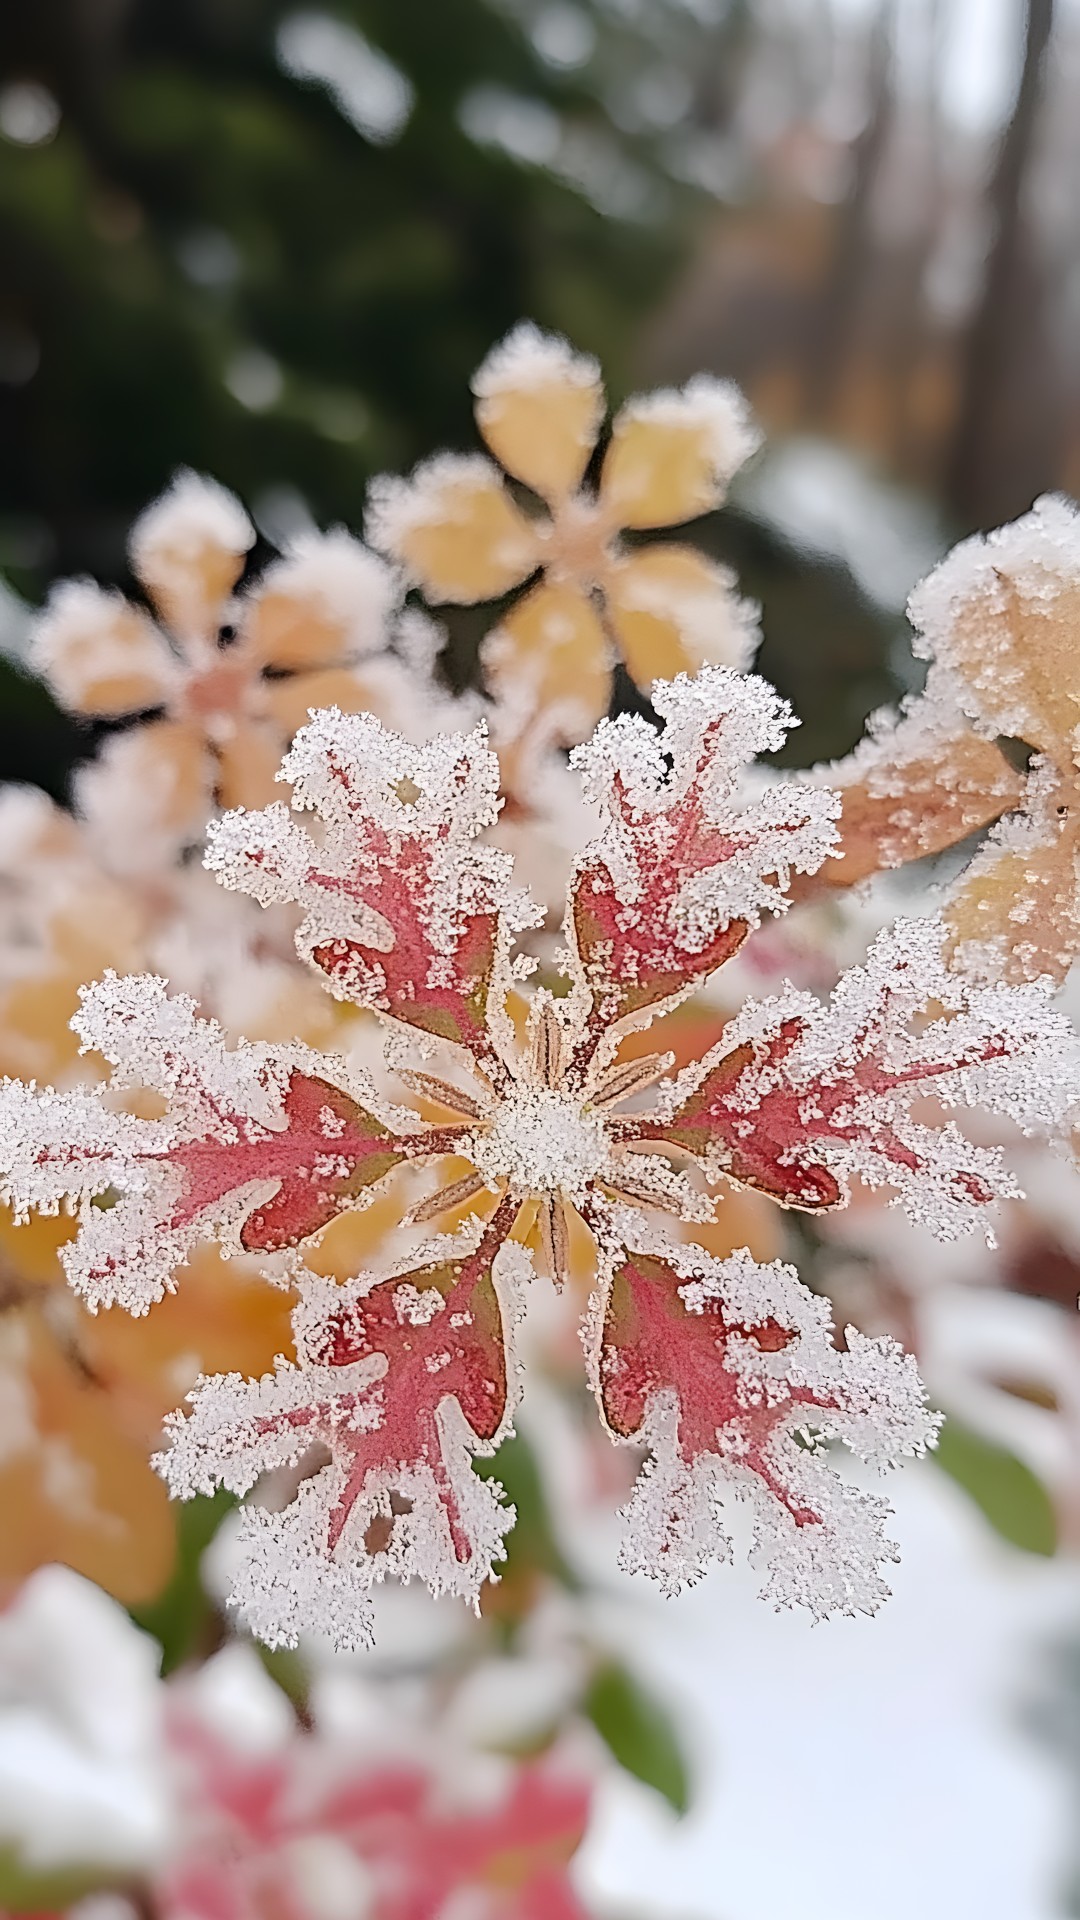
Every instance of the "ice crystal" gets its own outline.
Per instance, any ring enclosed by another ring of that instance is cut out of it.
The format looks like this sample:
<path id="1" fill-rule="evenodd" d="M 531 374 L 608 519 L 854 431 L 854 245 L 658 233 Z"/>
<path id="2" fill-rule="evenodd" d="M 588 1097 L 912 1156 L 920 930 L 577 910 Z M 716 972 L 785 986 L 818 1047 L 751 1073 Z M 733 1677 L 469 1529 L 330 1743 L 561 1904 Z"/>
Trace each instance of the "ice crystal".
<path id="1" fill-rule="evenodd" d="M 266 1256 L 299 1247 L 417 1163 L 430 1174 L 401 1204 L 413 1226 L 475 1203 L 464 1229 L 334 1288 L 296 1271 L 295 1358 L 261 1380 L 204 1379 L 188 1416 L 174 1416 L 161 1470 L 181 1496 L 222 1484 L 245 1492 L 271 1467 L 303 1475 L 285 1510 L 248 1509 L 237 1597 L 258 1633 L 288 1640 L 314 1619 L 348 1642 L 364 1638 L 367 1587 L 388 1571 L 472 1598 L 499 1559 L 511 1514 L 468 1465 L 506 1433 L 518 1392 L 510 1340 L 532 1266 L 528 1244 L 561 1284 L 578 1219 L 591 1233 L 599 1282 L 585 1322 L 590 1376 L 610 1429 L 649 1446 L 654 1458 L 631 1505 L 630 1559 L 674 1587 L 714 1551 L 713 1483 L 753 1495 L 774 1598 L 825 1610 L 874 1607 L 882 1595 L 882 1505 L 834 1478 L 816 1444 L 834 1435 L 879 1464 L 929 1443 L 933 1430 L 910 1365 L 895 1348 L 850 1337 L 845 1355 L 829 1346 L 824 1312 L 787 1269 L 756 1267 L 746 1252 L 719 1263 L 662 1221 L 705 1222 L 724 1187 L 742 1187 L 810 1212 L 845 1205 L 853 1180 L 881 1187 L 943 1237 L 965 1230 L 1014 1187 L 996 1150 L 970 1142 L 940 1110 L 978 1103 L 1028 1129 L 1052 1125 L 1076 1098 L 1076 1040 L 1040 985 L 982 987 L 945 970 L 938 921 L 902 922 L 841 980 L 828 1006 L 794 989 L 744 1007 L 702 1059 L 670 1078 L 671 1054 L 627 1057 L 620 1043 L 703 983 L 834 847 L 836 796 L 801 780 L 739 788 L 746 762 L 780 744 L 793 716 L 764 681 L 716 667 L 653 689 L 660 728 L 629 718 L 603 723 L 574 759 L 600 824 L 572 871 L 565 920 L 567 993 L 536 988 L 521 1021 L 511 1006 L 531 968 L 513 943 L 536 919 L 505 854 L 483 837 L 497 815 L 497 765 L 480 727 L 414 748 L 367 715 L 316 714 L 283 763 L 293 805 L 227 815 L 214 830 L 207 862 L 230 888 L 303 910 L 297 945 L 334 993 L 382 1019 L 401 1080 L 448 1117 L 428 1123 L 384 1100 L 341 1059 L 296 1046 L 235 1045 L 156 979 L 107 979 L 86 994 L 78 1032 L 118 1069 L 106 1093 L 37 1091 L 8 1082 L 0 1098 L 0 1169 L 15 1207 L 76 1205 L 82 1224 L 67 1264 L 88 1299 L 146 1310 L 201 1238 Z M 146 1118 L 135 1091 L 150 1088 L 165 1112 Z"/>
<path id="2" fill-rule="evenodd" d="M 408 481 L 384 475 L 372 486 L 367 533 L 434 602 L 476 603 L 501 596 L 541 574 L 486 637 L 482 659 L 495 697 L 521 710 L 521 724 L 539 724 L 546 736 L 579 741 L 609 704 L 612 664 L 618 655 L 646 693 L 654 679 L 712 662 L 745 666 L 757 644 L 756 610 L 737 598 L 731 573 L 689 546 L 657 543 L 629 549 L 619 531 L 679 526 L 719 505 L 734 473 L 759 444 L 741 393 L 729 384 L 701 375 L 685 387 L 633 398 L 616 414 L 595 492 L 583 480 L 598 438 L 605 404 L 598 363 L 526 322 L 493 350 L 473 378 L 477 425 L 500 467 L 536 497 L 535 511 L 523 510 L 487 456 L 441 454 L 421 465 Z"/>

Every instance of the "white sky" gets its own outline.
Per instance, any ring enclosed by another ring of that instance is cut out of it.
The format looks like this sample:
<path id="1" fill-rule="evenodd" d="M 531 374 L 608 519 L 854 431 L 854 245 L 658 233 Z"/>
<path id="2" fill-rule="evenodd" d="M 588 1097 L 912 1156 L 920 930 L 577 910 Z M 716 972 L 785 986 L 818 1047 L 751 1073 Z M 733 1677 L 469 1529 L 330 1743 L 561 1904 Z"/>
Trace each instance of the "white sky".
<path id="1" fill-rule="evenodd" d="M 943 78 L 945 106 L 951 118 L 974 133 L 997 125 L 1007 111 L 1015 86 L 1024 15 L 1024 0 L 939 0 L 943 26 L 944 50 Z M 933 0 L 903 0 L 902 33 L 919 33 L 932 8 Z M 877 0 L 832 0 L 833 10 L 843 18 L 862 18 L 876 9 Z M 1063 12 L 1080 12 L 1080 0 L 1064 0 Z"/>

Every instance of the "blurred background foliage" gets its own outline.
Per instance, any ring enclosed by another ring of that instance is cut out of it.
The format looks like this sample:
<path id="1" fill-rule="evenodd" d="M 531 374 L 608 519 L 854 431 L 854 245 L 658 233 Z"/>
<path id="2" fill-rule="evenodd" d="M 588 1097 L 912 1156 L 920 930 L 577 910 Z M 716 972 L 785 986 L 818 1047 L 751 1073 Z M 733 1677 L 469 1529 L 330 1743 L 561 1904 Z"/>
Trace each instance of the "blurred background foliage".
<path id="1" fill-rule="evenodd" d="M 1080 71 L 1080 8 L 1065 0 L 338 0 L 45 0 L 0 11 L 0 768 L 63 795 L 70 766 L 94 745 L 20 669 L 30 611 L 55 578 L 83 572 L 138 592 L 125 567 L 126 530 L 181 464 L 211 473 L 244 497 L 268 546 L 313 523 L 362 529 L 367 482 L 444 446 L 475 446 L 468 377 L 492 343 L 525 314 L 601 357 L 613 397 L 709 369 L 746 388 L 768 437 L 724 512 L 694 528 L 764 609 L 762 666 L 803 716 L 785 757 L 803 763 L 846 752 L 872 709 L 916 680 L 902 612 L 907 591 L 958 534 L 1017 515 L 1046 487 L 1080 488 L 1080 209 L 1074 193 L 1080 126 L 1070 108 Z M 491 609 L 452 617 L 446 671 L 464 681 Z"/>
<path id="2" fill-rule="evenodd" d="M 214 473 L 258 505 L 271 533 L 297 490 L 317 519 L 361 524 L 367 478 L 469 434 L 468 375 L 494 340 L 525 312 L 601 352 L 624 384 L 638 325 L 666 288 L 689 239 L 689 206 L 661 184 L 642 139 L 614 139 L 586 78 L 544 60 L 520 22 L 479 0 L 375 0 L 320 14 L 268 0 L 55 4 L 4 26 L 4 67 L 44 85 L 59 117 L 48 139 L 5 146 L 2 195 L 5 258 L 6 443 L 10 450 L 5 558 L 21 584 L 75 569 L 117 570 L 129 520 L 180 461 Z M 591 190 L 550 163 L 563 126 L 581 144 L 580 171 L 599 173 Z M 529 114 L 515 153 L 500 136 L 499 115 Z M 626 168 L 642 203 L 618 206 Z"/>
<path id="3" fill-rule="evenodd" d="M 490 344 L 525 313 L 602 356 L 614 393 L 710 367 L 746 385 L 773 448 L 708 537 L 766 606 L 766 665 L 805 716 L 796 758 L 840 753 L 908 673 L 899 614 L 906 588 L 956 531 L 1006 518 L 1076 471 L 1074 206 L 1066 189 L 1077 133 L 1065 106 L 1077 48 L 1050 0 L 977 6 L 968 0 L 367 0 L 298 8 L 294 0 L 43 0 L 0 19 L 0 416 L 6 457 L 0 483 L 0 638 L 11 653 L 49 579 L 76 571 L 125 582 L 124 539 L 130 520 L 181 463 L 211 472 L 242 494 L 271 542 L 312 518 L 360 527 L 368 478 L 443 445 L 470 445 L 468 376 Z M 56 791 L 84 744 L 38 693 L 6 677 L 1 745 L 8 776 L 44 778 Z"/>

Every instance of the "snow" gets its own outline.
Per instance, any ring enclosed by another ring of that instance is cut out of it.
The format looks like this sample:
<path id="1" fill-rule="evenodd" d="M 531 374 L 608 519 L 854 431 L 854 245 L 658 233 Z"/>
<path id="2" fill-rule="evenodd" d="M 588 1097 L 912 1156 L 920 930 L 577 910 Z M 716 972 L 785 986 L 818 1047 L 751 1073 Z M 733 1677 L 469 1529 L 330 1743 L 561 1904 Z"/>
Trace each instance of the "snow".
<path id="1" fill-rule="evenodd" d="M 186 568 L 198 565 L 206 548 L 243 556 L 255 543 L 256 533 L 237 497 L 208 476 L 181 469 L 163 494 L 136 521 L 129 540 L 132 565 L 139 577 L 156 583 L 159 579 L 184 586 Z"/>
<path id="2" fill-rule="evenodd" d="M 157 1644 L 133 1630 L 123 1609 L 102 1591 L 63 1566 L 40 1567 L 0 1619 L 0 1852 L 10 1846 L 29 1872 L 87 1865 L 137 1873 L 155 1862 L 163 1851 L 168 1832 L 168 1795 L 158 1755 Z"/>
<path id="3" fill-rule="evenodd" d="M 396 577 L 386 563 L 340 527 L 325 533 L 309 532 L 296 535 L 283 558 L 273 562 L 264 574 L 260 591 L 277 593 L 308 604 L 340 626 L 346 635 L 346 651 L 354 660 L 378 651 L 386 645 L 388 620 L 397 597 Z"/>
<path id="4" fill-rule="evenodd" d="M 518 325 L 490 352 L 476 372 L 471 383 L 473 394 L 482 399 L 519 391 L 538 393 L 547 388 L 573 386 L 586 389 L 597 387 L 597 428 L 600 420 L 600 366 L 593 356 L 576 353 L 562 336 L 544 333 L 530 321 Z"/>
<path id="5" fill-rule="evenodd" d="M 1068 1781 L 1019 1725 L 1045 1658 L 1046 1644 L 1075 1624 L 1080 1588 L 1075 1564 L 1030 1559 L 996 1541 L 960 1491 L 929 1464 L 908 1466 L 892 1477 L 893 1531 L 901 1549 L 890 1606 L 872 1620 L 835 1620 L 820 1629 L 793 1613 L 774 1615 L 759 1605 L 752 1569 L 724 1567 L 678 1601 L 662 1606 L 638 1599 L 622 1624 L 636 1661 L 673 1697 L 700 1756 L 697 1799 L 687 1821 L 678 1825 L 654 1797 L 621 1777 L 607 1781 L 579 1866 L 579 1883 L 598 1904 L 678 1920 L 950 1920 L 1059 1920 L 1057 1889 L 1072 1812 Z M 609 1579 L 610 1545 L 592 1526 L 575 1545 Z"/>

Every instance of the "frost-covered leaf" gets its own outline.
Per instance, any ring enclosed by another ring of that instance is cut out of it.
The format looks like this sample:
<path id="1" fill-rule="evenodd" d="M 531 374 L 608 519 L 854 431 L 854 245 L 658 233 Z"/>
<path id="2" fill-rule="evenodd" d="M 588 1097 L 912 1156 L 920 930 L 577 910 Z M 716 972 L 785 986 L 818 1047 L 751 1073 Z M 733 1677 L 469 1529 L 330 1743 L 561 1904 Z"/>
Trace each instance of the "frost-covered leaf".
<path id="1" fill-rule="evenodd" d="M 911 614 L 920 632 L 916 647 L 936 662 L 931 672 L 983 733 L 1013 735 L 1036 750 L 1031 770 L 1015 800 L 1017 812 L 1005 816 L 956 888 L 945 914 L 952 930 L 951 963 L 984 979 L 1031 980 L 1045 975 L 1060 983 L 1080 948 L 1080 674 L 1075 643 L 1080 607 L 1080 520 L 1072 503 L 1048 497 L 1017 522 L 959 545 L 912 596 Z"/>
<path id="2" fill-rule="evenodd" d="M 108 592 L 85 580 L 63 581 L 53 588 L 32 632 L 31 663 L 48 683 L 59 702 L 71 711 L 89 716 L 112 718 L 157 707 L 174 696 L 181 674 L 164 638 L 144 611 L 133 607 L 116 592 Z"/>
<path id="3" fill-rule="evenodd" d="M 827 1005 L 796 991 L 745 1006 L 717 1045 L 662 1090 L 656 1122 L 635 1123 L 639 1136 L 667 1141 L 700 1160 L 711 1178 L 725 1177 L 766 1192 L 790 1206 L 813 1209 L 843 1205 L 851 1178 L 892 1188 L 910 1215 L 946 1239 L 969 1228 L 989 1201 L 1017 1191 L 998 1150 L 971 1143 L 951 1124 L 936 1127 L 913 1115 L 912 1104 L 928 1095 L 944 1106 L 980 1105 L 1008 1116 L 1025 1129 L 1057 1126 L 1075 1101 L 1078 1067 L 1077 1037 L 1040 988 L 982 988 L 949 972 L 943 964 L 940 921 L 899 921 L 875 941 L 864 967 L 848 970 Z M 923 1019 L 934 1001 L 947 1011 L 943 1018 Z"/>
<path id="4" fill-rule="evenodd" d="M 495 703 L 494 717 L 502 739 L 518 747 L 532 725 L 544 739 L 568 744 L 584 738 L 607 711 L 611 699 L 613 655 L 598 612 L 590 597 L 574 584 L 544 580 L 520 597 L 484 639 L 480 650 L 486 683 Z M 518 798 L 534 808 L 536 797 L 525 782 Z M 511 757 L 504 754 L 504 767 Z"/>
<path id="5" fill-rule="evenodd" d="M 368 1637 L 367 1589 L 389 1573 L 474 1599 L 503 1553 L 502 1538 L 514 1521 L 495 1481 L 484 1482 L 471 1472 L 470 1455 L 492 1452 L 509 1425 L 517 1389 L 507 1346 L 526 1257 L 518 1246 L 501 1244 L 508 1220 L 431 1245 L 419 1264 L 374 1282 L 369 1275 L 341 1286 L 304 1274 L 294 1322 L 297 1361 L 279 1360 L 274 1374 L 249 1382 L 234 1374 L 202 1379 L 190 1397 L 193 1411 L 169 1419 L 170 1448 L 156 1461 L 173 1492 L 184 1498 L 221 1486 L 241 1495 L 271 1468 L 297 1464 L 318 1445 L 331 1459 L 302 1482 L 292 1503 L 280 1514 L 250 1506 L 242 1518 L 243 1562 L 232 1595 L 255 1632 L 270 1644 L 294 1644 L 301 1629 L 323 1631 L 343 1645 L 362 1644 Z"/>
<path id="6" fill-rule="evenodd" d="M 153 1910 L 160 1920 L 255 1920 L 256 1915 L 292 1920 L 588 1920 L 571 1882 L 570 1863 L 584 1836 L 590 1810 L 591 1774 L 566 1750 L 524 1760 L 478 1753 L 460 1739 L 449 1743 L 421 1717 L 418 1740 L 410 1704 L 393 1700 L 358 1729 L 293 1728 L 249 1649 L 234 1642 L 170 1688 L 170 1759 L 187 1845 L 172 1848 L 152 1881 Z"/>
<path id="7" fill-rule="evenodd" d="M 62 704 L 80 714 L 110 720 L 162 709 L 162 717 L 114 737 L 109 750 L 80 773 L 79 803 L 99 829 L 111 862 L 164 875 L 185 845 L 201 838 L 215 805 L 260 805 L 269 800 L 283 751 L 311 708 L 330 705 L 402 715 L 410 732 L 428 731 L 439 707 L 430 670 L 407 671 L 403 660 L 386 652 L 389 638 L 404 638 L 408 617 L 393 621 L 403 586 L 392 568 L 341 529 L 298 536 L 253 585 L 237 589 L 256 532 L 235 497 L 206 477 L 183 471 L 136 522 L 130 539 L 132 567 L 158 616 L 84 579 L 59 583 L 33 626 L 31 658 Z"/>
<path id="8" fill-rule="evenodd" d="M 910 600 L 916 651 L 932 662 L 925 687 L 896 716 L 880 715 L 852 756 L 820 774 L 842 792 L 839 859 L 793 889 L 797 898 L 848 885 L 874 872 L 947 847 L 980 827 L 999 821 L 985 846 L 957 883 L 947 909 L 951 964 L 986 981 L 1062 980 L 1080 946 L 1080 842 L 1077 837 L 1080 695 L 1075 639 L 1080 602 L 1080 535 L 1075 507 L 1049 496 L 1014 524 L 960 543 L 915 591 Z M 1038 751 L 1029 775 L 1010 766 L 994 741 L 1001 735 L 1021 740 Z"/>
<path id="9" fill-rule="evenodd" d="M 1024 808 L 1001 819 L 956 885 L 942 912 L 950 933 L 952 964 L 979 979 L 1019 982 L 1045 977 L 1060 985 L 1080 949 L 1080 813 L 1072 803 L 1073 795 L 1046 761 L 1029 775 Z"/>
<path id="10" fill-rule="evenodd" d="M 243 568 L 245 557 L 255 541 L 255 531 L 236 496 L 210 478 L 181 468 L 166 491 L 141 514 L 132 529 L 129 546 L 132 567 L 182 647 L 201 640 L 216 621 Z"/>
<path id="11" fill-rule="evenodd" d="M 108 976 L 86 991 L 75 1024 L 82 1041 L 114 1064 L 114 1089 L 148 1089 L 166 1098 L 162 1119 L 142 1119 L 81 1088 L 63 1093 L 6 1080 L 0 1088 L 0 1187 L 17 1214 L 77 1207 L 82 1231 L 60 1252 L 70 1279 L 93 1309 L 119 1303 L 140 1314 L 174 1288 L 176 1271 L 202 1239 L 216 1238 L 233 1251 L 269 1251 L 295 1245 L 370 1192 L 412 1149 L 427 1150 L 422 1133 L 400 1142 L 385 1122 L 355 1097 L 356 1083 L 344 1061 L 304 1049 L 242 1042 L 229 1049 L 216 1022 L 199 1019 L 189 996 L 168 997 L 165 982 L 156 976 Z"/>
<path id="12" fill-rule="evenodd" d="M 756 610 L 738 598 L 731 574 L 691 548 L 658 543 L 626 550 L 621 530 L 673 526 L 718 506 L 734 473 L 760 440 L 741 394 L 730 384 L 702 375 L 682 387 L 633 397 L 616 415 L 596 487 L 585 476 L 603 424 L 604 398 L 598 363 L 526 321 L 492 350 L 473 378 L 478 428 L 506 472 L 539 496 L 523 511 L 499 469 L 483 456 L 442 454 L 421 464 L 407 481 L 381 475 L 371 484 L 368 535 L 434 603 L 492 600 L 534 581 L 488 635 L 480 657 L 501 710 L 504 742 L 536 732 L 545 740 L 580 740 L 608 703 L 616 652 L 646 694 L 652 682 L 710 663 L 743 666 L 757 643 Z"/>
<path id="13" fill-rule="evenodd" d="M 1080 711 L 1080 665 L 1075 644 L 1080 614 L 1080 518 L 1073 503 L 1047 495 L 1024 517 L 985 536 L 976 535 L 957 546 L 912 595 L 909 610 L 917 632 L 916 649 L 936 663 L 958 703 L 986 733 L 1019 737 L 1061 766 L 1074 764 Z"/>
<path id="14" fill-rule="evenodd" d="M 603 418 L 604 398 L 599 365 L 593 357 L 575 353 L 564 339 L 543 332 L 527 321 L 516 327 L 487 357 L 472 379 L 477 423 L 489 447 L 506 470 L 549 502 L 559 500 L 580 484 Z"/>
<path id="15" fill-rule="evenodd" d="M 847 888 L 878 872 L 945 850 L 1018 804 L 1026 784 L 995 744 L 973 729 L 949 700 L 937 696 L 933 674 L 925 692 L 913 698 L 901 713 L 873 716 L 867 736 L 847 759 L 820 769 L 820 778 L 840 795 L 839 837 L 833 858 L 826 860 L 813 876 L 797 879 L 791 889 L 794 899 L 805 899 L 828 889 Z"/>
<path id="16" fill-rule="evenodd" d="M 513 502 L 497 469 L 484 457 L 442 454 L 421 464 L 408 481 L 384 474 L 371 482 L 366 527 L 370 542 L 399 564 L 409 580 L 421 586 L 432 603 L 455 602 L 466 604 L 500 596 L 523 581 L 539 563 L 539 544 L 534 529 Z"/>
<path id="17" fill-rule="evenodd" d="M 885 1503 L 844 1483 L 819 1448 L 823 1438 L 839 1438 L 863 1459 L 883 1467 L 932 1443 L 936 1419 L 927 1411 L 914 1361 L 890 1340 L 871 1341 L 849 1328 L 844 1354 L 830 1344 L 828 1304 L 803 1287 L 791 1267 L 756 1265 L 745 1251 L 714 1261 L 697 1248 L 668 1249 L 664 1255 L 628 1252 L 616 1267 L 594 1325 L 600 1330 L 593 1374 L 605 1419 L 616 1438 L 647 1444 L 651 1453 L 627 1509 L 623 1564 L 650 1573 L 670 1593 L 700 1577 L 711 1559 L 731 1557 L 719 1510 L 725 1490 L 749 1499 L 754 1507 L 756 1546 L 771 1570 L 764 1593 L 778 1605 L 804 1604 L 817 1616 L 874 1611 L 888 1593 L 879 1566 L 897 1554 L 883 1532 Z"/>
<path id="18" fill-rule="evenodd" d="M 698 1169 L 808 1209 L 843 1204 L 851 1182 L 886 1186 L 943 1236 L 964 1229 L 995 1196 L 1015 1191 L 1000 1154 L 935 1121 L 942 1106 L 981 1105 L 1026 1127 L 1052 1129 L 1076 1103 L 1078 1044 L 1039 986 L 983 987 L 946 969 L 941 921 L 904 922 L 841 980 L 829 1005 L 794 990 L 746 1007 L 707 1054 L 647 1098 L 673 1057 L 618 1058 L 622 1038 L 698 986 L 834 844 L 835 795 L 808 782 L 744 777 L 749 760 L 780 745 L 791 714 L 766 683 L 718 668 L 654 688 L 664 727 L 607 722 L 576 760 L 603 824 L 574 872 L 568 920 L 570 994 L 539 988 L 519 1023 L 507 990 L 530 971 L 512 936 L 533 919 L 504 855 L 481 838 L 497 816 L 497 768 L 480 729 L 413 748 L 368 715 L 317 714 L 284 764 L 296 806 L 225 818 L 209 861 L 230 886 L 307 913 L 298 941 L 332 990 L 397 1022 L 388 1059 L 411 1089 L 456 1118 L 423 1128 L 332 1055 L 242 1042 L 236 1047 L 158 980 L 109 977 L 86 995 L 79 1035 L 118 1069 L 105 1091 L 61 1093 L 7 1085 L 0 1100 L 0 1169 L 18 1209 L 74 1204 L 82 1216 L 68 1271 L 94 1304 L 118 1299 L 139 1313 L 165 1290 L 199 1238 L 265 1254 L 296 1246 L 366 1199 L 401 1160 L 457 1160 L 407 1202 L 406 1228 L 496 1198 L 490 1222 L 417 1255 L 390 1247 L 385 1268 L 335 1289 L 306 1279 L 296 1322 L 298 1357 L 256 1382 L 232 1373 L 204 1379 L 162 1465 L 177 1492 L 246 1491 L 271 1468 L 302 1476 L 284 1511 L 246 1510 L 238 1595 L 256 1632 L 289 1642 L 308 1624 L 362 1639 L 370 1582 L 391 1571 L 474 1597 L 501 1552 L 511 1513 L 469 1462 L 498 1445 L 515 1398 L 507 1316 L 529 1270 L 519 1236 L 533 1230 L 546 1271 L 566 1282 L 587 1227 L 611 1285 L 592 1321 L 594 1375 L 613 1431 L 649 1442 L 658 1458 L 630 1509 L 642 1525 L 628 1563 L 671 1568 L 670 1539 L 687 1538 L 692 1570 L 708 1549 L 709 1480 L 741 1435 L 757 1449 L 750 1487 L 783 1470 L 783 1497 L 760 1510 L 761 1539 L 783 1548 L 773 1590 L 823 1610 L 880 1598 L 881 1508 L 844 1489 L 792 1435 L 806 1426 L 846 1435 L 909 1421 L 897 1446 L 918 1446 L 921 1430 L 888 1350 L 859 1344 L 837 1357 L 789 1275 L 766 1269 L 760 1310 L 734 1312 L 756 1270 L 651 1236 L 648 1218 L 666 1214 L 709 1233 L 713 1208 Z M 437 1073 L 425 1066 L 440 1041 L 451 1051 Z"/>
<path id="19" fill-rule="evenodd" d="M 662 390 L 632 398 L 616 416 L 601 476 L 600 500 L 615 524 L 631 528 L 656 528 L 686 521 L 719 506 L 732 476 L 758 447 L 761 435 L 752 423 L 744 397 L 733 384 L 700 374 L 679 390 Z"/>
<path id="20" fill-rule="evenodd" d="M 740 802 L 736 791 L 743 770 L 758 754 L 781 746 L 794 716 L 764 680 L 710 667 L 697 676 L 655 685 L 652 698 L 666 725 L 659 731 L 635 716 L 601 723 L 592 741 L 572 754 L 589 798 L 602 810 L 603 830 L 582 855 L 572 879 L 567 928 L 584 985 L 593 999 L 593 1024 L 608 1027 L 684 997 L 735 952 L 765 910 L 783 910 L 791 871 L 812 872 L 826 857 L 835 838 L 836 798 L 826 790 L 786 783 L 768 787 L 752 801 Z"/>
<path id="21" fill-rule="evenodd" d="M 709 664 L 744 670 L 750 663 L 761 637 L 756 604 L 738 597 L 735 577 L 730 570 L 687 546 L 655 543 L 613 562 L 606 587 L 610 620 L 629 674 L 646 695 L 657 678 L 671 679 L 681 672 L 692 673 Z"/>
<path id="22" fill-rule="evenodd" d="M 294 808 L 316 813 L 323 832 L 318 842 L 279 805 L 254 814 L 230 813 L 214 827 L 206 863 L 226 884 L 250 893 L 264 905 L 289 900 L 306 908 L 297 948 L 319 968 L 336 996 L 366 1006 L 491 1059 L 492 1049 L 484 1019 L 510 929 L 533 923 L 536 911 L 511 886 L 510 857 L 477 839 L 498 814 L 498 761 L 486 747 L 483 726 L 468 735 L 441 735 L 420 749 L 365 715 L 344 715 L 330 708 L 299 732 L 282 770 L 294 787 Z"/>
<path id="23" fill-rule="evenodd" d="M 295 538 L 283 556 L 271 564 L 247 598 L 244 609 L 243 645 L 252 659 L 279 672 L 300 674 L 300 692 L 310 692 L 311 670 L 342 661 L 366 658 L 384 647 L 396 593 L 394 575 L 383 561 L 340 528 L 326 534 L 309 533 Z M 326 698 L 308 698 L 309 707 L 330 704 Z"/>

